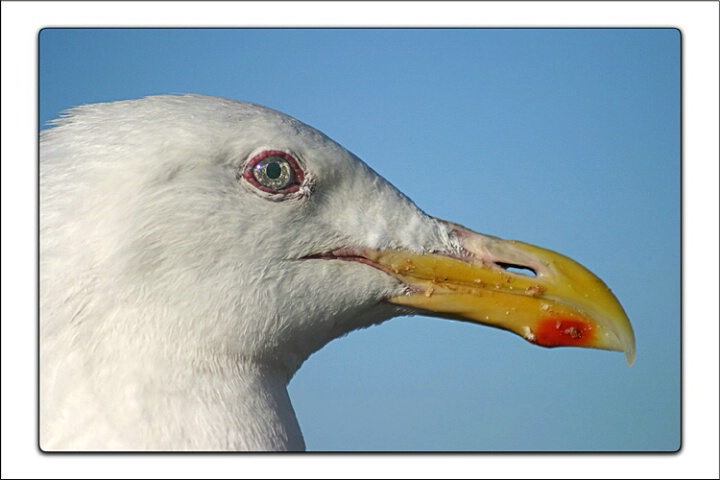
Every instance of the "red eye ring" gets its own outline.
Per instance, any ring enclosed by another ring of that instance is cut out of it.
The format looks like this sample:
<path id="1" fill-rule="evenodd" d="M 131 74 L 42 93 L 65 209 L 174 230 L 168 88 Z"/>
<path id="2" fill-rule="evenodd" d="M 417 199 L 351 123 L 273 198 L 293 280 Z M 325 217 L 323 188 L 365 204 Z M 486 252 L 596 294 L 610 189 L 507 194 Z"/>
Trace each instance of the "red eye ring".
<path id="1" fill-rule="evenodd" d="M 242 176 L 252 186 L 265 193 L 286 195 L 297 192 L 304 181 L 305 175 L 300 163 L 289 153 L 281 150 L 265 150 L 252 157 L 245 167 Z M 269 177 L 267 171 L 267 167 L 273 167 Z M 267 162 L 274 159 L 278 161 Z"/>

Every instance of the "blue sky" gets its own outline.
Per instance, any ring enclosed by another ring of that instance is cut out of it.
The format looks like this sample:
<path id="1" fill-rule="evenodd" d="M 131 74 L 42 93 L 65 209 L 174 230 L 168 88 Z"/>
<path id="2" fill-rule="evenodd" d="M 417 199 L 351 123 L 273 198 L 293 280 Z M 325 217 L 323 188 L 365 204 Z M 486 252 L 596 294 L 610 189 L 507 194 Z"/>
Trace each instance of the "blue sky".
<path id="1" fill-rule="evenodd" d="M 485 327 L 423 317 L 399 318 L 335 341 L 311 357 L 292 381 L 289 389 L 309 450 L 476 451 L 674 451 L 680 444 L 680 32 L 672 29 L 411 30 L 46 30 L 40 34 L 39 117 L 41 126 L 71 106 L 168 93 L 203 93 L 264 104 L 311 124 L 355 153 L 432 215 L 461 224 L 480 232 L 532 243 L 564 253 L 589 267 L 613 289 L 633 322 L 638 344 L 638 363 L 628 370 L 623 354 L 590 350 L 537 348 L 510 334 Z"/>

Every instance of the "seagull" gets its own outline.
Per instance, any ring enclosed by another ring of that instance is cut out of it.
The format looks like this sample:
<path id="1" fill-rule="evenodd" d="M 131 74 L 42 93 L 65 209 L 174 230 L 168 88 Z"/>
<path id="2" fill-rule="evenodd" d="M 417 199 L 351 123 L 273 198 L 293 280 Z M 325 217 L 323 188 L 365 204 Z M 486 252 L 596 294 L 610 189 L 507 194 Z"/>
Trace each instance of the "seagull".
<path id="1" fill-rule="evenodd" d="M 629 366 L 635 361 L 635 338 L 628 317 L 612 291 L 588 269 L 558 253 L 524 243 L 479 234 L 452 222 L 431 217 L 357 157 L 319 131 L 277 111 L 259 105 L 200 95 L 165 95 L 72 108 L 40 134 L 40 236 L 39 253 L 40 445 L 43 451 L 218 451 L 302 451 L 306 449 L 286 386 L 306 359 L 334 339 L 398 316 L 421 314 L 476 323 L 506 330 L 542 347 L 572 346 L 625 352 Z"/>

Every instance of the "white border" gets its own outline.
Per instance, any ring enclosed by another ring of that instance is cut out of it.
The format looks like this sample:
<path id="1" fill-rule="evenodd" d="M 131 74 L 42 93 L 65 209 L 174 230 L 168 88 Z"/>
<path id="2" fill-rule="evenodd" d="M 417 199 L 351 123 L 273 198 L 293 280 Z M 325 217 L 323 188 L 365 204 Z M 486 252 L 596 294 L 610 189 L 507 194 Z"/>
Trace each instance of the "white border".
<path id="1" fill-rule="evenodd" d="M 327 478 L 359 476 L 398 477 L 579 478 L 718 478 L 718 147 L 718 2 L 703 2 L 291 2 L 279 3 L 183 2 L 2 2 L 2 455 L 2 477 L 32 478 L 161 477 L 294 477 Z M 36 445 L 35 351 L 36 279 L 36 209 L 37 35 L 41 28 L 54 26 L 556 26 L 629 26 L 678 27 L 683 33 L 684 89 L 684 168 L 683 172 L 684 280 L 684 380 L 683 448 L 679 455 L 529 455 L 353 456 L 345 455 L 298 457 L 258 456 L 137 456 L 105 455 L 55 456 L 39 454 Z"/>

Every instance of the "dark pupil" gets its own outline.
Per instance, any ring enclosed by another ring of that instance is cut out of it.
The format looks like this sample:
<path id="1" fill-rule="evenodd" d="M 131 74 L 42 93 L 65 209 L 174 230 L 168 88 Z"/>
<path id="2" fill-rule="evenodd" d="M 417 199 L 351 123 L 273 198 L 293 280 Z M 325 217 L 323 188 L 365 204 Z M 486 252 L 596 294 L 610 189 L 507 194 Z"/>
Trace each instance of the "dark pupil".
<path id="1" fill-rule="evenodd" d="M 274 163 L 269 163 L 266 167 L 266 174 L 269 178 L 274 180 L 275 179 L 279 178 L 282 172 L 282 170 L 280 166 L 277 162 L 272 162 Z"/>

